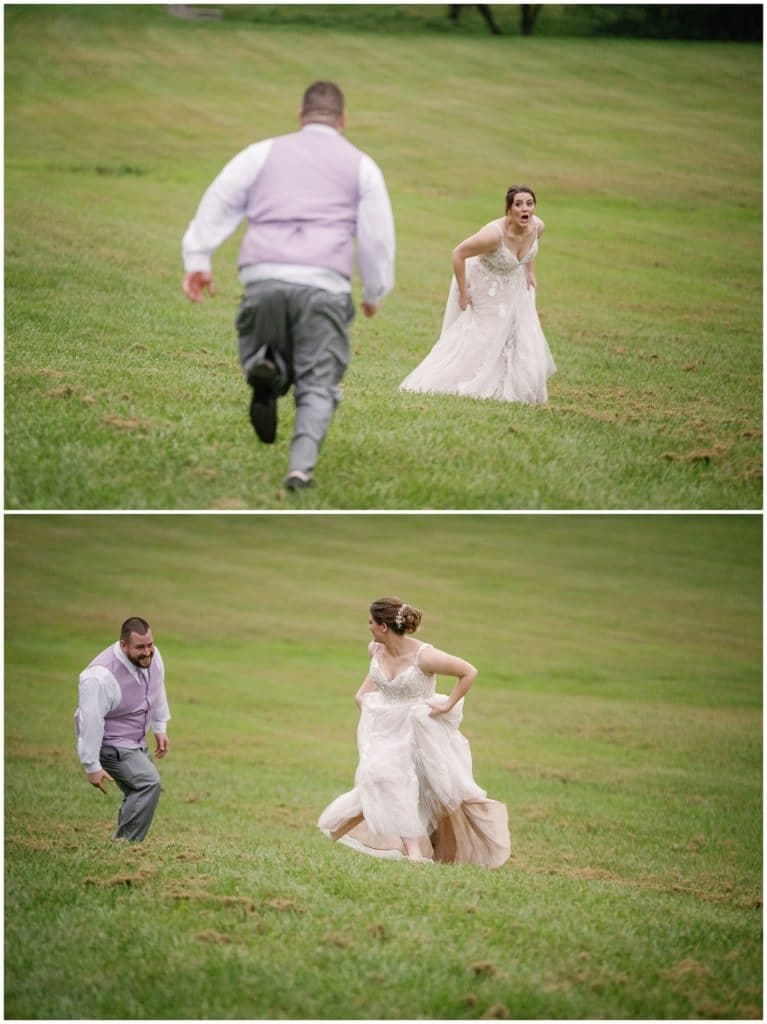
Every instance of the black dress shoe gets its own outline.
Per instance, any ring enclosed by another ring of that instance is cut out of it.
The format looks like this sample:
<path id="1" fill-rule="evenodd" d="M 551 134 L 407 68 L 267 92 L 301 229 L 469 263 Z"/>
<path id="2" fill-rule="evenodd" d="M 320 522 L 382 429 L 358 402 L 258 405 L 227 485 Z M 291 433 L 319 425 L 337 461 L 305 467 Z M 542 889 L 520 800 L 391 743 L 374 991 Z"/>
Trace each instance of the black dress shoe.
<path id="1" fill-rule="evenodd" d="M 277 417 L 277 368 L 271 360 L 263 359 L 252 365 L 247 374 L 247 381 L 253 392 L 249 409 L 250 419 L 257 435 L 262 442 L 269 444 L 274 443 L 276 435 Z"/>

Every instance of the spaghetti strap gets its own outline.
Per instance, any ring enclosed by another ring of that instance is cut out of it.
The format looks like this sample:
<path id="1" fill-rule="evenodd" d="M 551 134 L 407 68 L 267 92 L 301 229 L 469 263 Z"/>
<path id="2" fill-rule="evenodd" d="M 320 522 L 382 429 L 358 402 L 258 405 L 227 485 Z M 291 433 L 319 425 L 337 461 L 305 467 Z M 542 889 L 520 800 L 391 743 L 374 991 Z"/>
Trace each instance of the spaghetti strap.
<path id="1" fill-rule="evenodd" d="M 422 642 L 416 655 L 415 661 L 414 663 L 416 667 L 420 667 L 419 662 L 420 656 L 422 652 L 425 647 L 433 647 L 433 645 L 429 643 Z"/>

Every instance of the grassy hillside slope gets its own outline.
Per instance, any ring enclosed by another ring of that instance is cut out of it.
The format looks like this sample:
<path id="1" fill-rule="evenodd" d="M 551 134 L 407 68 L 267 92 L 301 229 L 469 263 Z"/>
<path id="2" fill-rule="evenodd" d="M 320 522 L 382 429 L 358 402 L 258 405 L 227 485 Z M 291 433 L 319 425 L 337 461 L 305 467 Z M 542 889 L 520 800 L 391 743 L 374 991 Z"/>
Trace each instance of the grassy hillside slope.
<path id="1" fill-rule="evenodd" d="M 480 1018 L 737 1018 L 761 1016 L 762 738 L 761 709 L 761 523 L 758 517 L 141 517 L 9 517 L 6 530 L 5 797 L 5 1009 L 7 1018 L 473 1019 Z M 480 675 L 466 702 L 463 731 L 471 743 L 476 780 L 509 809 L 515 854 L 502 870 L 376 862 L 328 842 L 314 827 L 320 810 L 351 784 L 356 764 L 354 693 L 366 670 L 367 605 L 392 591 L 425 611 L 421 638 L 475 661 Z M 167 665 L 172 752 L 160 766 L 165 790 L 151 834 L 143 846 L 116 850 L 108 841 L 118 801 L 114 789 L 104 798 L 88 786 L 76 761 L 72 725 L 78 672 L 112 639 L 122 618 L 137 612 L 149 618 Z"/>
<path id="2" fill-rule="evenodd" d="M 237 368 L 233 321 L 239 294 L 235 268 L 239 231 L 217 253 L 218 297 L 197 309 L 181 295 L 180 239 L 205 188 L 232 154 L 257 139 L 293 129 L 303 87 L 318 77 L 338 79 L 348 95 L 349 137 L 378 160 L 389 183 L 398 229 L 397 287 L 375 320 L 357 322 L 345 396 L 322 453 L 314 491 L 289 499 L 291 507 L 324 509 L 761 508 L 761 49 L 755 46 L 590 39 L 491 37 L 468 16 L 459 29 L 426 30 L 416 8 L 392 33 L 375 7 L 346 21 L 319 6 L 316 22 L 252 21 L 238 8 L 216 23 L 169 18 L 164 7 L 15 6 L 5 9 L 6 96 L 6 505 L 11 508 L 136 509 L 279 508 L 293 415 L 289 399 L 282 402 L 278 443 L 272 450 L 258 445 L 247 420 L 247 395 Z M 501 212 L 506 186 L 521 179 L 535 187 L 547 231 L 538 261 L 539 314 L 559 368 L 545 408 L 401 395 L 397 384 L 427 352 L 437 336 L 450 277 L 450 252 L 455 243 Z"/>

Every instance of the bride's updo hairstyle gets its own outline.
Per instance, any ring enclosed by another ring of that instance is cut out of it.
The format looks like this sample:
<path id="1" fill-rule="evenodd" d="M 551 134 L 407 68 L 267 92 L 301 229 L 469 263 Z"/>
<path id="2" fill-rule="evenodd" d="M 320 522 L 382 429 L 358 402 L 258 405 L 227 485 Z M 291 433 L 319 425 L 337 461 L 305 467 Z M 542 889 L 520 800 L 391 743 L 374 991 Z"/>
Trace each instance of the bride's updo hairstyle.
<path id="1" fill-rule="evenodd" d="M 525 185 L 514 185 L 507 190 L 506 197 L 506 211 L 508 212 L 512 205 L 515 197 L 518 193 L 529 193 L 533 198 L 534 203 L 537 205 L 537 199 L 533 189 Z"/>
<path id="2" fill-rule="evenodd" d="M 421 611 L 406 604 L 399 597 L 386 597 L 374 601 L 370 607 L 370 613 L 373 619 L 380 625 L 385 624 L 398 635 L 414 633 L 418 628 L 422 619 Z"/>

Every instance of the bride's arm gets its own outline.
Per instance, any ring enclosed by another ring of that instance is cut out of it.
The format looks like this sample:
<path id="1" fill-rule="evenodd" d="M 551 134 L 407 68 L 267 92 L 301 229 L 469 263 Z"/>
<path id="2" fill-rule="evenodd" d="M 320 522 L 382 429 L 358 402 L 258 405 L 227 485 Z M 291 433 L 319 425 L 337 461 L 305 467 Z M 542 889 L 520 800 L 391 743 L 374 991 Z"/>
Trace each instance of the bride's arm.
<path id="1" fill-rule="evenodd" d="M 369 675 L 368 675 L 355 695 L 355 701 L 361 709 L 363 697 L 368 693 L 374 691 L 376 687 Z"/>
<path id="2" fill-rule="evenodd" d="M 535 272 L 535 261 L 533 260 L 526 264 L 526 280 L 527 288 L 537 289 L 537 280 Z"/>
<path id="3" fill-rule="evenodd" d="M 500 246 L 500 241 L 497 228 L 492 225 L 488 225 L 478 232 L 459 243 L 452 252 L 452 265 L 458 289 L 459 304 L 462 310 L 466 309 L 471 301 L 466 282 L 465 263 L 467 258 L 477 255 L 487 254 L 495 251 Z"/>
<path id="4" fill-rule="evenodd" d="M 431 716 L 443 714 L 451 710 L 454 706 L 470 689 L 478 673 L 476 668 L 469 662 L 434 648 L 424 648 L 419 660 L 419 666 L 424 673 L 451 676 L 457 677 L 457 681 L 447 701 L 438 705 L 432 705 Z"/>
<path id="5" fill-rule="evenodd" d="M 535 260 L 531 260 L 526 266 L 526 281 L 528 289 L 531 287 L 537 289 L 537 279 L 535 271 Z M 541 218 L 534 215 L 534 219 L 536 227 L 536 238 L 540 239 L 545 229 L 545 225 Z"/>

